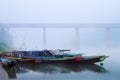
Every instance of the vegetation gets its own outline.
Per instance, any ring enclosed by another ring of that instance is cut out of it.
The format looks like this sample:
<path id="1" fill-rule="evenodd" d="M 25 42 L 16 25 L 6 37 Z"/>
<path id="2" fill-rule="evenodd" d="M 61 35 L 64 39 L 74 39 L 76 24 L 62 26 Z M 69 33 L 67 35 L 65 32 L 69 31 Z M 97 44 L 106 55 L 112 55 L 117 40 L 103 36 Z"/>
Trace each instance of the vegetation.
<path id="1" fill-rule="evenodd" d="M 6 44 L 2 43 L 0 43 L 0 52 L 4 52 L 9 50 L 9 48 Z"/>

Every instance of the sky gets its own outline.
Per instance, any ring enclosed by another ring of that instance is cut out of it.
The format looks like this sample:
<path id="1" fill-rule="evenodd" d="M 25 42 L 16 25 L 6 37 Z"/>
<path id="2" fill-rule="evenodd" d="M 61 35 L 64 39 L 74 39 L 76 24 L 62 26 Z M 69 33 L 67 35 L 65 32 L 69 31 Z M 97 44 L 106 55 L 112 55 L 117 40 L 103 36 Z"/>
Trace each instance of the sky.
<path id="1" fill-rule="evenodd" d="M 87 24 L 107 24 L 119 24 L 120 22 L 120 0 L 0 0 L 0 23 L 46 23 L 52 24 L 51 23 L 55 24 L 58 23 L 62 23 L 75 24 L 73 23 L 82 24 L 80 23 Z"/>

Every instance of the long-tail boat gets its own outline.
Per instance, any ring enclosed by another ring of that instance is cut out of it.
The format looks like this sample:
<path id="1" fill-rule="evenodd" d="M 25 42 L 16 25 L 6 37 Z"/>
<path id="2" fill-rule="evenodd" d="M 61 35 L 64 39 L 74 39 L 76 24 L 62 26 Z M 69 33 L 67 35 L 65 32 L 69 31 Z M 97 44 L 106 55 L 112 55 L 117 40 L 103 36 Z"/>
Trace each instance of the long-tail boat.
<path id="1" fill-rule="evenodd" d="M 62 63 L 94 63 L 103 61 L 109 56 L 104 55 L 92 56 L 83 56 L 83 53 L 79 53 L 75 54 L 77 53 L 72 53 L 72 54 L 65 52 L 69 50 L 43 50 L 41 51 L 16 51 L 12 52 L 13 54 L 13 58 L 19 61 L 32 61 L 42 63 L 52 63 L 50 62 L 55 63 L 55 62 L 59 63 L 57 62 Z"/>

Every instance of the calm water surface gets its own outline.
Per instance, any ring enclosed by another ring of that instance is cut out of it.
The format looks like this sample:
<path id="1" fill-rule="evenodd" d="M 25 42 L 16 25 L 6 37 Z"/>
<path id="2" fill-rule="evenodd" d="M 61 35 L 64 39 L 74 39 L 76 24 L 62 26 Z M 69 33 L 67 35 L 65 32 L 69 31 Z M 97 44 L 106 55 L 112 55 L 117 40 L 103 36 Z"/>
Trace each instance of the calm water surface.
<path id="1" fill-rule="evenodd" d="M 16 68 L 8 69 L 7 69 L 0 67 L 0 80 L 118 80 L 120 78 L 119 73 L 120 75 L 120 71 L 119 56 L 116 56 L 110 55 L 110 57 L 103 62 L 104 64 L 102 67 L 99 63 L 95 64 L 56 64 L 58 63 L 54 64 L 43 64 L 27 63 L 19 63 L 19 64 L 14 67 Z"/>

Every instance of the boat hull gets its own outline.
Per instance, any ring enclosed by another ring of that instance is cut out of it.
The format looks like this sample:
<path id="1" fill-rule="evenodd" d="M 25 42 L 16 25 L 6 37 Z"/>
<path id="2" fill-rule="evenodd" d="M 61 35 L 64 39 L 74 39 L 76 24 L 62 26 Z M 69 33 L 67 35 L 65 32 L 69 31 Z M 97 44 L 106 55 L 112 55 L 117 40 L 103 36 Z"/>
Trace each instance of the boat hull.
<path id="1" fill-rule="evenodd" d="M 78 64 L 83 63 L 81 64 L 85 63 L 83 64 L 95 63 L 100 62 L 105 60 L 108 56 L 103 56 L 105 55 L 101 56 L 80 56 L 68 58 L 64 59 L 66 58 L 61 58 L 47 59 L 43 59 L 39 58 L 41 59 L 37 58 L 34 58 L 34 60 L 31 60 L 37 63 L 80 63 Z"/>

